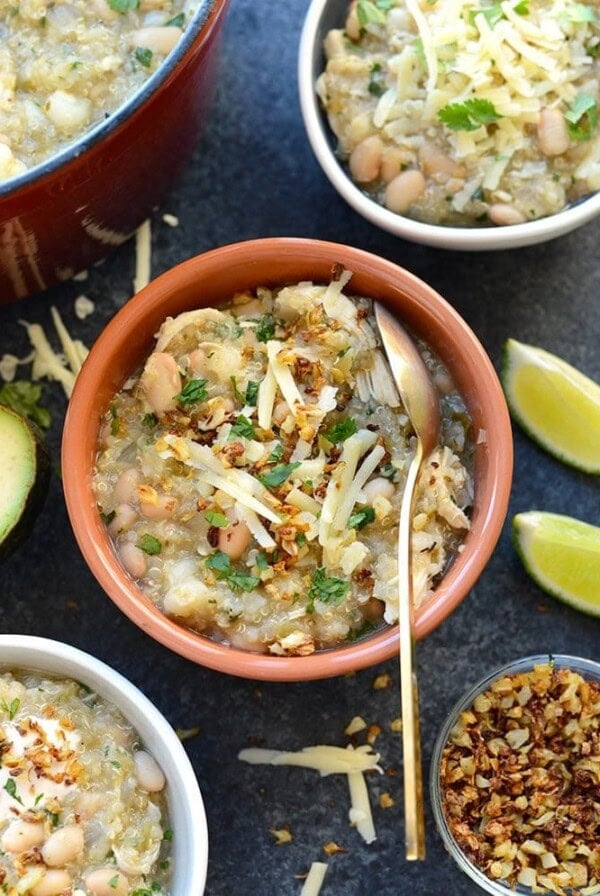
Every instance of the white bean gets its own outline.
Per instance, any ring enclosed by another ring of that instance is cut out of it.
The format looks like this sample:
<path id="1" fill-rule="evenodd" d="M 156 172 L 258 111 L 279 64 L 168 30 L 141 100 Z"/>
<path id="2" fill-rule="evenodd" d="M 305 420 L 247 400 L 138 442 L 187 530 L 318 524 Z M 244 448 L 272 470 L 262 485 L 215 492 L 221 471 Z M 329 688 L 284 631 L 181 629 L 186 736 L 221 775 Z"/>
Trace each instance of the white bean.
<path id="1" fill-rule="evenodd" d="M 70 890 L 72 882 L 71 876 L 66 870 L 48 869 L 44 873 L 42 878 L 28 891 L 34 896 L 56 896 Z"/>
<path id="2" fill-rule="evenodd" d="M 537 129 L 538 143 L 543 154 L 547 156 L 555 156 L 563 154 L 568 148 L 570 144 L 570 140 L 567 125 L 563 115 L 558 109 L 542 109 L 538 120 Z"/>
<path id="3" fill-rule="evenodd" d="M 66 865 L 82 852 L 84 845 L 84 835 L 80 826 L 76 824 L 69 824 L 53 832 L 42 848 L 41 852 L 44 862 L 51 867 L 60 867 Z"/>
<path id="4" fill-rule="evenodd" d="M 178 27 L 174 26 L 150 26 L 133 31 L 130 36 L 130 45 L 133 47 L 142 47 L 150 50 L 154 53 L 167 54 L 176 46 L 182 34 L 182 30 Z"/>
<path id="5" fill-rule="evenodd" d="M 140 512 L 145 518 L 153 520 L 164 520 L 172 517 L 178 505 L 178 501 L 174 496 L 163 494 L 158 496 L 156 502 L 148 502 L 140 501 Z"/>
<path id="6" fill-rule="evenodd" d="M 124 874 L 118 872 L 115 866 L 107 866 L 107 867 L 96 869 L 86 874 L 84 880 L 85 885 L 92 896 L 127 896 L 129 888 L 129 883 Z"/>
<path id="7" fill-rule="evenodd" d="M 384 201 L 387 208 L 396 213 L 401 214 L 409 209 L 412 204 L 421 196 L 425 189 L 426 183 L 424 176 L 418 169 L 411 169 L 401 173 L 386 186 Z"/>
<path id="8" fill-rule="evenodd" d="M 134 507 L 126 503 L 118 505 L 115 509 L 114 515 L 108 526 L 108 531 L 113 538 L 122 532 L 132 527 L 135 522 L 138 518 L 138 514 Z"/>
<path id="9" fill-rule="evenodd" d="M 161 352 L 155 352 L 149 356 L 140 379 L 140 386 L 151 408 L 157 416 L 161 416 L 168 411 L 174 410 L 176 406 L 175 396 L 181 391 L 181 377 L 175 359 L 167 353 Z"/>
<path id="10" fill-rule="evenodd" d="M 146 556 L 143 551 L 131 542 L 126 542 L 118 547 L 118 551 L 122 564 L 130 575 L 135 579 L 141 579 L 146 574 L 147 568 L 147 561 Z"/>
<path id="11" fill-rule="evenodd" d="M 365 484 L 363 491 L 366 503 L 372 504 L 375 498 L 382 497 L 390 500 L 393 496 L 396 490 L 394 484 L 389 480 L 383 477 L 376 477 Z"/>
<path id="12" fill-rule="evenodd" d="M 352 178 L 359 183 L 368 183 L 374 180 L 379 176 L 381 165 L 383 146 L 381 139 L 375 135 L 371 135 L 362 140 L 354 149 L 351 154 L 349 160 L 349 168 Z"/>
<path id="13" fill-rule="evenodd" d="M 241 521 L 234 521 L 231 525 L 226 528 L 220 528 L 218 538 L 218 548 L 229 556 L 233 560 L 239 559 L 243 554 L 247 548 L 251 540 L 251 535 L 250 531 L 245 523 Z"/>
<path id="14" fill-rule="evenodd" d="M 137 780 L 140 787 L 149 792 L 158 792 L 163 790 L 166 782 L 164 774 L 156 761 L 150 754 L 143 750 L 137 750 L 134 755 L 134 761 Z"/>
<path id="15" fill-rule="evenodd" d="M 140 474 L 138 470 L 134 468 L 129 468 L 122 471 L 117 480 L 113 492 L 114 499 L 118 503 L 131 503 L 136 499 L 137 495 L 136 488 L 140 480 Z"/>
<path id="16" fill-rule="evenodd" d="M 518 224 L 526 221 L 525 217 L 517 208 L 510 204 L 506 203 L 497 203 L 489 207 L 488 213 L 489 219 L 495 224 L 501 226 Z"/>
<path id="17" fill-rule="evenodd" d="M 4 852 L 18 853 L 26 851 L 42 844 L 45 838 L 44 827 L 41 823 L 28 822 L 18 819 L 11 822 L 4 832 L 0 840 L 0 846 Z"/>

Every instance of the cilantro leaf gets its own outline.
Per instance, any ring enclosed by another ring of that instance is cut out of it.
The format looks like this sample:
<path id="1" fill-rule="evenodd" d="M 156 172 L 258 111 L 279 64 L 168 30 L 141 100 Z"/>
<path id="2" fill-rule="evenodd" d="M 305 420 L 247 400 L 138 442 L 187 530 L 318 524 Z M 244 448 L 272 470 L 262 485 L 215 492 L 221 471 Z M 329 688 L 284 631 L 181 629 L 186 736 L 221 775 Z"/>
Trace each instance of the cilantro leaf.
<path id="1" fill-rule="evenodd" d="M 450 130 L 462 130 L 471 131 L 476 130 L 481 126 L 498 120 L 502 117 L 497 112 L 493 104 L 489 100 L 473 97 L 461 103 L 453 103 L 449 104 L 438 111 L 438 117 Z"/>
<path id="2" fill-rule="evenodd" d="M 259 320 L 255 331 L 256 337 L 259 342 L 266 343 L 274 337 L 276 325 L 272 314 L 264 314 Z"/>
<path id="3" fill-rule="evenodd" d="M 357 15 L 360 26 L 364 28 L 369 24 L 385 24 L 386 20 L 386 10 L 381 8 L 381 4 L 370 0 L 358 0 L 357 9 Z"/>
<path id="4" fill-rule="evenodd" d="M 7 406 L 17 413 L 29 418 L 41 428 L 48 429 L 51 423 L 51 417 L 49 411 L 38 403 L 42 393 L 42 385 L 23 380 L 17 380 L 5 383 L 0 387 L 0 404 Z"/>
<path id="5" fill-rule="evenodd" d="M 231 561 L 228 555 L 221 551 L 217 550 L 206 559 L 206 566 L 210 569 L 219 574 L 219 578 L 228 575 L 231 569 Z"/>
<path id="6" fill-rule="evenodd" d="M 385 85 L 382 81 L 382 67 L 380 63 L 376 62 L 371 66 L 369 78 L 368 87 L 369 93 L 374 96 L 379 97 L 385 92 Z"/>
<path id="7" fill-rule="evenodd" d="M 262 484 L 269 488 L 276 488 L 282 484 L 296 468 L 300 466 L 300 462 L 293 462 L 295 463 L 283 464 L 277 464 L 269 471 L 263 474 L 258 477 Z"/>
<path id="8" fill-rule="evenodd" d="M 20 706 L 20 699 L 15 697 L 11 702 L 9 706 L 4 698 L 0 703 L 0 706 L 4 711 L 8 713 L 10 721 L 14 718 Z"/>
<path id="9" fill-rule="evenodd" d="M 23 802 L 20 796 L 18 795 L 14 778 L 9 777 L 6 781 L 4 785 L 4 790 L 15 800 L 23 805 Z"/>
<path id="10" fill-rule="evenodd" d="M 596 127 L 598 118 L 598 111 L 596 99 L 590 94 L 582 92 L 577 95 L 571 104 L 568 110 L 564 114 L 571 139 L 579 141 L 590 139 Z"/>
<path id="11" fill-rule="evenodd" d="M 230 588 L 234 591 L 251 591 L 255 589 L 260 582 L 259 578 L 243 572 L 233 571 L 227 577 L 227 582 Z"/>
<path id="12" fill-rule="evenodd" d="M 233 570 L 231 566 L 231 561 L 228 555 L 221 551 L 216 551 L 205 560 L 207 566 L 217 574 L 217 579 L 226 581 L 232 590 L 237 591 L 252 591 L 260 582 L 259 578 L 243 572 Z"/>
<path id="13" fill-rule="evenodd" d="M 146 413 L 142 420 L 142 425 L 147 428 L 151 429 L 155 427 L 158 423 L 158 419 L 154 413 Z"/>
<path id="14" fill-rule="evenodd" d="M 152 62 L 153 54 L 152 50 L 146 47 L 137 46 L 134 51 L 134 55 L 137 61 L 145 68 L 149 68 Z"/>
<path id="15" fill-rule="evenodd" d="M 375 512 L 373 508 L 369 506 L 362 508 L 348 518 L 348 524 L 349 528 L 361 529 L 368 524 L 373 522 L 375 519 Z"/>
<path id="16" fill-rule="evenodd" d="M 208 393 L 205 387 L 208 381 L 205 379 L 195 379 L 187 382 L 181 392 L 174 396 L 174 399 L 181 404 L 191 404 L 205 401 L 208 396 Z"/>
<path id="17" fill-rule="evenodd" d="M 308 594 L 307 612 L 311 613 L 314 612 L 314 603 L 317 599 L 326 604 L 337 606 L 342 603 L 350 590 L 351 586 L 350 582 L 340 578 L 327 576 L 324 567 L 318 567 L 314 572 Z"/>
<path id="18" fill-rule="evenodd" d="M 162 544 L 160 540 L 154 536 L 148 533 L 144 533 L 139 537 L 137 545 L 144 552 L 149 555 L 156 555 L 161 553 L 162 548 Z"/>
<path id="19" fill-rule="evenodd" d="M 218 511 L 209 509 L 204 512 L 204 517 L 211 526 L 219 528 L 226 528 L 229 526 L 230 522 L 226 515 Z"/>
<path id="20" fill-rule="evenodd" d="M 183 12 L 176 15 L 170 19 L 165 23 L 165 26 L 183 27 L 185 23 L 185 15 Z"/>
<path id="21" fill-rule="evenodd" d="M 124 14 L 130 10 L 134 10 L 138 8 L 139 4 L 139 0 L 108 0 L 108 4 L 111 9 L 116 12 Z"/>
<path id="22" fill-rule="evenodd" d="M 267 459 L 269 463 L 275 463 L 280 460 L 283 454 L 284 449 L 282 443 L 277 443 L 273 448 Z"/>
<path id="23" fill-rule="evenodd" d="M 344 441 L 357 432 L 357 428 L 356 421 L 351 417 L 345 417 L 336 422 L 330 429 L 323 434 L 330 443 L 337 444 Z"/>
<path id="24" fill-rule="evenodd" d="M 260 384 L 261 383 L 253 381 L 249 381 L 246 388 L 245 399 L 246 404 L 251 406 L 255 406 L 257 402 L 257 398 Z"/>
<path id="25" fill-rule="evenodd" d="M 240 414 L 236 419 L 231 428 L 229 439 L 237 437 L 241 437 L 250 439 L 254 438 L 255 432 L 253 422 L 243 415 Z"/>

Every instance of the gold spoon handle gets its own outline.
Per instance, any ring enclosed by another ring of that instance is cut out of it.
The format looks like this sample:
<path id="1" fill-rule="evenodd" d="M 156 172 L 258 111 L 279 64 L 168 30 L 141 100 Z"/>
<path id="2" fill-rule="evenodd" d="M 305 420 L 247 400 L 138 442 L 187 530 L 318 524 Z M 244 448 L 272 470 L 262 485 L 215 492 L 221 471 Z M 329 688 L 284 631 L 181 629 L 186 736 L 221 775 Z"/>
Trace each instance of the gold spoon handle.
<path id="1" fill-rule="evenodd" d="M 411 562 L 412 507 L 416 482 L 422 460 L 422 446 L 418 440 L 417 449 L 409 468 L 399 516 L 398 549 L 399 629 L 399 651 L 401 695 L 405 829 L 405 847 L 407 860 L 421 860 L 425 858 L 425 837 L 418 694 L 415 653 L 413 597 Z"/>

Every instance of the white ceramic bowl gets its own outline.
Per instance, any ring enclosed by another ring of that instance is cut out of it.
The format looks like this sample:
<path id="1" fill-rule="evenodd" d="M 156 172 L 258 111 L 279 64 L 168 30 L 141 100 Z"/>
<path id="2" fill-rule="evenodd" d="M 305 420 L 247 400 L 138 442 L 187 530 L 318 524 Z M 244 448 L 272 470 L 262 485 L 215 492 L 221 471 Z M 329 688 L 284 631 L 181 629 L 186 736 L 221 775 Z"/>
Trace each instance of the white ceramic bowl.
<path id="1" fill-rule="evenodd" d="M 301 111 L 309 140 L 317 159 L 330 182 L 351 207 L 370 222 L 395 235 L 414 242 L 445 249 L 478 251 L 516 248 L 554 239 L 588 222 L 600 214 L 600 193 L 596 193 L 578 203 L 554 215 L 533 221 L 501 227 L 460 227 L 428 224 L 414 220 L 390 211 L 369 197 L 352 181 L 336 154 L 336 139 L 330 128 L 315 91 L 315 82 L 325 65 L 323 46 L 324 37 L 331 28 L 342 27 L 350 0 L 312 0 L 307 11 L 299 45 L 298 76 Z"/>
<path id="2" fill-rule="evenodd" d="M 171 827 L 173 831 L 172 852 L 173 874 L 170 887 L 170 896 L 203 896 L 208 858 L 208 836 L 204 806 L 195 774 L 185 751 L 173 728 L 149 700 L 131 683 L 120 674 L 92 656 L 73 647 L 57 641 L 30 636 L 0 634 L 0 671 L 24 669 L 77 680 L 88 686 L 119 709 L 139 734 L 142 742 L 163 769 L 167 782 L 166 795 Z"/>

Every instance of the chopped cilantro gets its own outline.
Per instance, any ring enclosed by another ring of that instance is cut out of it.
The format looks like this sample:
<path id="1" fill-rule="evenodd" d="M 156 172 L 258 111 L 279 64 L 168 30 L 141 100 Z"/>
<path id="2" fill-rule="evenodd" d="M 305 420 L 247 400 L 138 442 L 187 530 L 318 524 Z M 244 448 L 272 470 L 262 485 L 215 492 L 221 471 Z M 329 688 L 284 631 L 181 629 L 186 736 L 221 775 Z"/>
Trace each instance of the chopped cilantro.
<path id="1" fill-rule="evenodd" d="M 597 125 L 598 111 L 596 99 L 590 94 L 584 92 L 577 94 L 564 116 L 567 121 L 569 136 L 573 139 L 579 141 L 590 139 Z"/>
<path id="2" fill-rule="evenodd" d="M 275 463 L 280 460 L 283 454 L 283 447 L 281 443 L 277 443 L 273 448 L 268 458 L 268 463 Z"/>
<path id="3" fill-rule="evenodd" d="M 204 512 L 204 517 L 210 525 L 219 528 L 224 528 L 228 527 L 230 522 L 224 514 L 218 511 L 210 509 Z"/>
<path id="4" fill-rule="evenodd" d="M 236 400 L 242 403 L 245 401 L 244 396 L 240 391 L 237 386 L 237 381 L 235 376 L 231 375 L 229 378 L 232 385 L 234 396 Z"/>
<path id="5" fill-rule="evenodd" d="M 42 429 L 49 429 L 51 422 L 51 417 L 49 411 L 38 403 L 42 393 L 42 385 L 26 381 L 18 380 L 4 384 L 0 387 L 0 404 L 7 406 L 17 413 L 29 418 Z"/>
<path id="6" fill-rule="evenodd" d="M 131 10 L 137 9 L 139 5 L 139 0 L 108 0 L 108 5 L 113 11 L 121 13 L 125 13 Z"/>
<path id="7" fill-rule="evenodd" d="M 394 478 L 397 468 L 390 461 L 381 467 L 379 472 L 382 477 L 392 480 Z"/>
<path id="8" fill-rule="evenodd" d="M 9 705 L 4 698 L 0 703 L 0 706 L 4 711 L 8 713 L 10 721 L 14 718 L 20 706 L 20 698 L 14 698 Z"/>
<path id="9" fill-rule="evenodd" d="M 158 423 L 158 419 L 154 413 L 148 413 L 144 415 L 142 421 L 142 425 L 147 428 L 150 429 L 154 428 Z"/>
<path id="10" fill-rule="evenodd" d="M 425 63 L 426 61 L 423 42 L 421 38 L 417 36 L 413 43 L 413 48 L 418 58 L 421 62 Z"/>
<path id="11" fill-rule="evenodd" d="M 255 562 L 256 562 L 256 566 L 261 572 L 267 569 L 269 565 L 267 557 L 263 551 L 257 554 Z"/>
<path id="12" fill-rule="evenodd" d="M 276 324 L 272 314 L 269 313 L 262 316 L 259 320 L 255 331 L 258 341 L 265 343 L 274 337 Z"/>
<path id="13" fill-rule="evenodd" d="M 346 417 L 341 419 L 333 425 L 331 429 L 324 433 L 325 438 L 331 443 L 336 444 L 344 441 L 357 432 L 357 428 L 356 421 L 351 417 Z"/>
<path id="14" fill-rule="evenodd" d="M 205 560 L 207 567 L 216 572 L 218 580 L 225 580 L 233 591 L 251 591 L 260 583 L 260 579 L 256 577 L 246 573 L 233 570 L 231 566 L 231 561 L 228 555 L 221 551 L 216 551 Z"/>
<path id="15" fill-rule="evenodd" d="M 360 26 L 363 28 L 370 24 L 385 24 L 386 20 L 385 9 L 381 9 L 381 1 L 373 0 L 358 0 L 357 9 L 357 15 Z"/>
<path id="16" fill-rule="evenodd" d="M 296 544 L 301 547 L 305 545 L 307 543 L 307 539 L 305 534 L 302 532 L 300 532 L 296 535 L 295 540 Z"/>
<path id="17" fill-rule="evenodd" d="M 117 873 L 108 880 L 108 884 L 112 889 L 116 889 L 118 885 L 119 881 L 119 874 Z"/>
<path id="18" fill-rule="evenodd" d="M 375 510 L 371 507 L 367 506 L 367 507 L 362 508 L 350 516 L 348 522 L 349 528 L 361 529 L 368 524 L 373 522 L 375 519 Z"/>
<path id="19" fill-rule="evenodd" d="M 498 22 L 506 17 L 504 12 L 499 4 L 495 4 L 488 6 L 482 6 L 471 9 L 468 12 L 468 20 L 471 25 L 475 27 L 476 25 L 475 19 L 478 14 L 482 14 L 486 20 L 490 28 L 493 29 Z"/>
<path id="20" fill-rule="evenodd" d="M 181 392 L 174 396 L 174 399 L 181 404 L 191 404 L 205 401 L 208 395 L 208 393 L 205 387 L 208 381 L 205 379 L 195 379 L 187 382 Z"/>
<path id="21" fill-rule="evenodd" d="M 114 509 L 107 513 L 101 512 L 100 515 L 104 523 L 108 526 L 116 516 L 116 512 Z"/>
<path id="22" fill-rule="evenodd" d="M 252 421 L 243 415 L 239 415 L 236 419 L 231 428 L 229 439 L 240 437 L 251 439 L 255 436 L 255 429 Z"/>
<path id="23" fill-rule="evenodd" d="M 172 841 L 173 837 L 173 831 L 169 829 L 166 829 L 163 833 L 163 840 L 166 841 Z"/>
<path id="24" fill-rule="evenodd" d="M 366 619 L 358 628 L 350 631 L 345 640 L 349 642 L 354 642 L 358 640 L 374 630 L 377 626 L 372 622 Z"/>
<path id="25" fill-rule="evenodd" d="M 449 129 L 471 131 L 476 130 L 481 126 L 501 119 L 494 106 L 489 100 L 473 97 L 461 103 L 451 103 L 439 110 L 438 117 Z"/>
<path id="26" fill-rule="evenodd" d="M 6 781 L 4 785 L 4 790 L 14 799 L 22 805 L 23 803 L 21 797 L 17 794 L 16 785 L 14 778 L 9 777 Z"/>
<path id="27" fill-rule="evenodd" d="M 516 4 L 513 8 L 514 12 L 520 15 L 529 15 L 529 0 L 520 0 L 520 2 Z"/>
<path id="28" fill-rule="evenodd" d="M 379 97 L 385 92 L 385 84 L 382 82 L 381 77 L 382 68 L 380 63 L 376 62 L 371 66 L 368 86 L 368 90 L 371 95 Z M 338 353 L 338 357 L 343 356 L 343 353 Z"/>
<path id="29" fill-rule="evenodd" d="M 183 27 L 185 23 L 185 16 L 183 12 L 182 12 L 169 19 L 165 24 L 165 26 Z"/>
<path id="30" fill-rule="evenodd" d="M 144 68 L 149 68 L 152 62 L 153 54 L 152 50 L 146 47 L 139 47 L 139 46 L 135 48 L 134 53 L 136 59 Z"/>
<path id="31" fill-rule="evenodd" d="M 283 464 L 277 464 L 269 471 L 263 474 L 258 477 L 262 484 L 269 488 L 276 488 L 282 484 L 296 468 L 300 466 L 300 462 L 293 462 L 295 463 Z"/>
<path id="32" fill-rule="evenodd" d="M 246 404 L 251 406 L 255 406 L 257 402 L 257 398 L 260 384 L 254 381 L 249 381 L 246 388 L 245 399 Z"/>
<path id="33" fill-rule="evenodd" d="M 351 586 L 349 581 L 340 578 L 327 576 L 324 567 L 318 567 L 314 572 L 308 594 L 307 612 L 311 613 L 314 612 L 314 603 L 317 599 L 324 603 L 336 606 L 342 603 L 349 591 Z"/>
<path id="34" fill-rule="evenodd" d="M 160 540 L 154 536 L 148 533 L 143 533 L 138 540 L 138 547 L 144 552 L 150 555 L 156 555 L 161 553 L 162 548 L 162 544 Z"/>

